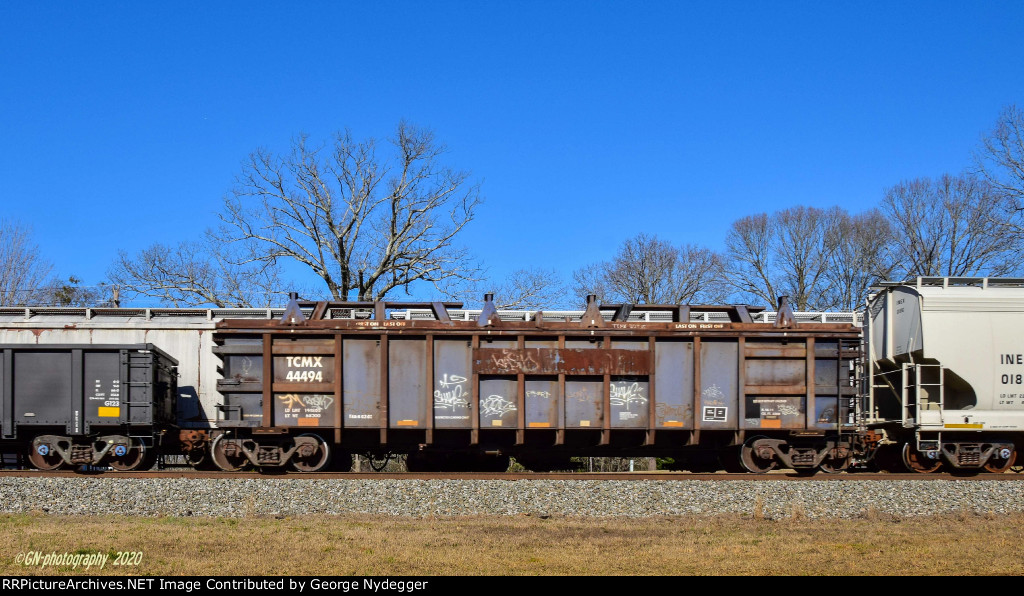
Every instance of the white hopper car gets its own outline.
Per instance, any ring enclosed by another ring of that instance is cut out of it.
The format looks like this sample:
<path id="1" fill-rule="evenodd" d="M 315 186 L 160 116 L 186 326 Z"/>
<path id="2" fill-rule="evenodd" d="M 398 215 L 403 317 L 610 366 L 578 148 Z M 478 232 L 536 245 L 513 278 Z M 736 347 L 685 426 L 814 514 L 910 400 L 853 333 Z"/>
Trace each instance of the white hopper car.
<path id="1" fill-rule="evenodd" d="M 1024 448 L 1024 279 L 956 278 L 919 278 L 913 283 L 886 283 L 868 301 L 868 314 L 865 318 L 866 367 L 863 424 L 883 437 L 876 460 L 883 469 L 901 463 L 914 472 L 933 472 L 944 468 L 968 473 L 978 471 L 1002 472 L 1015 467 L 1018 449 Z"/>

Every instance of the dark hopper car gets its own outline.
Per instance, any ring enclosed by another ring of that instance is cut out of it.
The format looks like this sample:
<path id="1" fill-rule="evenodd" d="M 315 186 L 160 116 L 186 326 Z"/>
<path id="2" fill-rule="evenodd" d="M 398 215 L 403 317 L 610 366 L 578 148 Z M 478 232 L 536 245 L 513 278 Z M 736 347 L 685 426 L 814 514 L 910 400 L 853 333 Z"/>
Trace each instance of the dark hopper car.
<path id="1" fill-rule="evenodd" d="M 93 345 L 89 344 L 2 344 L 0 351 L 0 437 L 5 442 L 27 447 L 27 458 L 34 467 L 48 471 L 63 466 L 82 466 L 111 467 L 117 470 L 142 469 L 165 440 L 177 442 L 175 405 L 177 361 L 152 344 Z"/>

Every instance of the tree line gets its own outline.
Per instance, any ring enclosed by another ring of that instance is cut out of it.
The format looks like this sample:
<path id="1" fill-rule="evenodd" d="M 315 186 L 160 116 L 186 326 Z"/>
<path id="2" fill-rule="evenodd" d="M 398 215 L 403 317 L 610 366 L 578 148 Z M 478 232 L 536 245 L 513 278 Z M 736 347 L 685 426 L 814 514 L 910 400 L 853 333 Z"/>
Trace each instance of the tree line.
<path id="1" fill-rule="evenodd" d="M 101 288 L 85 288 L 77 278 L 57 279 L 32 243 L 29 230 L 16 221 L 0 221 L 0 306 L 28 304 L 105 305 L 143 299 L 169 306 L 259 307 L 280 304 L 298 274 L 314 281 L 298 290 L 307 298 L 368 301 L 392 298 L 427 287 L 432 294 L 476 303 L 484 292 L 493 292 L 498 308 L 538 309 L 579 308 L 582 295 L 595 294 L 604 302 L 709 304 L 727 302 L 775 305 L 778 296 L 788 295 L 796 310 L 852 310 L 860 307 L 869 288 L 881 280 L 933 276 L 1005 276 L 1021 274 L 1019 254 L 1024 235 L 1024 111 L 1012 105 L 1001 110 L 994 128 L 984 134 L 964 172 L 903 180 L 884 190 L 878 204 L 861 212 L 798 205 L 776 211 L 746 215 L 731 222 L 722 252 L 641 233 L 624 241 L 609 260 L 586 265 L 566 278 L 554 269 L 522 268 L 502 280 L 487 279 L 484 267 L 458 239 L 482 202 L 479 185 L 470 180 L 470 174 L 444 164 L 446 149 L 428 129 L 401 122 L 388 140 L 355 139 L 348 130 L 321 144 L 299 135 L 285 155 L 259 148 L 248 156 L 219 212 L 219 225 L 174 246 L 156 244 L 135 253 L 121 250 Z"/>

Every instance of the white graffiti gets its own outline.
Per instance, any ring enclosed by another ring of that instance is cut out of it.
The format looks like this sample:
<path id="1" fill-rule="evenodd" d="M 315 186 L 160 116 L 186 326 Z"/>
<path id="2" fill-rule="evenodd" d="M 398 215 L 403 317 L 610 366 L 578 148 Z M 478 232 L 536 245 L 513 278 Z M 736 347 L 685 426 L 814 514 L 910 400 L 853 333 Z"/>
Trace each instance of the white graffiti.
<path id="1" fill-rule="evenodd" d="M 642 405 L 647 403 L 647 399 L 643 394 L 643 388 L 638 381 L 631 384 L 624 383 L 620 384 L 612 383 L 610 386 L 610 403 L 614 406 L 625 406 L 627 411 L 631 405 L 636 404 Z"/>
<path id="2" fill-rule="evenodd" d="M 537 397 L 545 399 L 550 399 L 552 394 L 548 391 L 528 390 L 530 391 L 526 391 L 526 397 Z"/>
<path id="3" fill-rule="evenodd" d="M 436 382 L 441 389 L 434 390 L 434 408 L 440 410 L 462 408 L 468 407 L 468 400 L 464 397 L 466 393 L 465 383 L 468 380 L 463 376 L 443 374 Z"/>
<path id="4" fill-rule="evenodd" d="M 317 408 L 328 409 L 334 403 L 334 397 L 327 395 L 307 395 L 305 398 L 305 403 L 308 408 Z"/>
<path id="5" fill-rule="evenodd" d="M 724 394 L 716 384 L 713 384 L 702 391 L 703 402 L 707 405 L 724 405 Z"/>
<path id="6" fill-rule="evenodd" d="M 514 372 L 518 371 L 531 372 L 538 370 L 540 366 L 534 358 L 531 352 L 522 353 L 516 350 L 506 349 L 501 351 L 501 356 L 493 355 L 490 362 L 491 366 L 497 369 Z"/>
<path id="7" fill-rule="evenodd" d="M 777 406 L 777 411 L 782 415 L 800 415 L 801 413 L 799 407 L 786 404 Z"/>
<path id="8" fill-rule="evenodd" d="M 446 389 L 446 388 L 456 386 L 466 382 L 467 380 L 464 376 L 443 374 L 437 382 L 440 387 Z"/>
<path id="9" fill-rule="evenodd" d="M 500 417 L 507 413 L 516 411 L 517 407 L 514 403 L 499 395 L 491 395 L 481 401 L 480 406 L 482 415 L 488 417 Z"/>

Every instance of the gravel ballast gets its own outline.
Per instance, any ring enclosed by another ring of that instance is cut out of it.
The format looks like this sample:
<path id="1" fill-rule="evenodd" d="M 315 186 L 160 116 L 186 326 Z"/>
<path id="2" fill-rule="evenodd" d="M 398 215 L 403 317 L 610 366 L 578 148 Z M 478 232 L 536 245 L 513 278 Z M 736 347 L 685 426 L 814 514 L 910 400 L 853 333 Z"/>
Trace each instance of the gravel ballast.
<path id="1" fill-rule="evenodd" d="M 1 478 L 0 483 L 0 512 L 85 515 L 190 516 L 222 517 L 369 514 L 419 517 L 471 515 L 610 516 L 632 517 L 737 514 L 773 519 L 793 516 L 853 518 L 878 513 L 900 516 L 967 513 L 986 515 L 1024 512 L 1024 482 L 944 480 L 845 481 L 745 481 L 451 480 L 158 479 L 36 478 Z"/>

